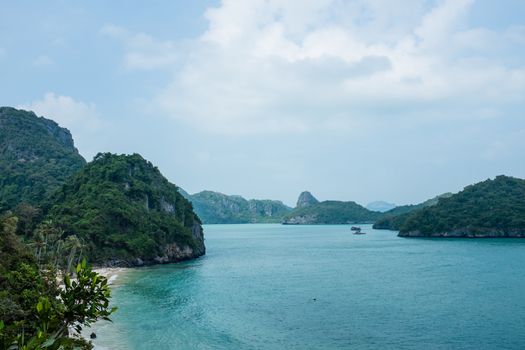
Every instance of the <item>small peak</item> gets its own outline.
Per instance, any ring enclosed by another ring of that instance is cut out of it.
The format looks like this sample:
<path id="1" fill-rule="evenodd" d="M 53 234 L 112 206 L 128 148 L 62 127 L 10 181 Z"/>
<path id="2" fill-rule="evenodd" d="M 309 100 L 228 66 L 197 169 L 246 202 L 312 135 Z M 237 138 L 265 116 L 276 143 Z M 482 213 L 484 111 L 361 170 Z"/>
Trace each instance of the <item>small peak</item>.
<path id="1" fill-rule="evenodd" d="M 307 191 L 303 191 L 299 196 L 296 207 L 305 207 L 314 204 L 319 203 L 319 202 L 311 193 Z"/>

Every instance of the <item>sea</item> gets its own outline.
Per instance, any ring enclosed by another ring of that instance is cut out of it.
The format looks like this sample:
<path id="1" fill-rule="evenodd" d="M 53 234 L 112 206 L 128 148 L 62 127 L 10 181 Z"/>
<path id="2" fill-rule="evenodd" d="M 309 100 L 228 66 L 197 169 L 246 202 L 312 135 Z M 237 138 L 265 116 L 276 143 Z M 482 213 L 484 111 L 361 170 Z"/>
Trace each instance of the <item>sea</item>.
<path id="1" fill-rule="evenodd" d="M 360 225 L 365 235 L 354 235 L 347 225 L 292 226 L 273 224 L 247 224 L 243 225 L 204 225 L 207 255 L 194 261 L 126 270 L 116 279 L 112 291 L 112 302 L 119 310 L 112 316 L 113 322 L 98 322 L 93 327 L 96 349 L 130 349 L 151 350 L 174 349 L 476 349 L 525 349 L 525 239 L 450 239 L 400 238 L 395 231 L 375 230 L 369 225 Z"/>

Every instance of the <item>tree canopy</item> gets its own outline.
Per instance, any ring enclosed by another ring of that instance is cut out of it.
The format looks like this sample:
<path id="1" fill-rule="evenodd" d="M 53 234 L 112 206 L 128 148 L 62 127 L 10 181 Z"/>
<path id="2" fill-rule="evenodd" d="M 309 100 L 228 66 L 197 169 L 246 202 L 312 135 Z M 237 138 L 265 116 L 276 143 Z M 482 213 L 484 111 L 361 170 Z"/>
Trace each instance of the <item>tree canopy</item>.
<path id="1" fill-rule="evenodd" d="M 489 237 L 508 237 L 525 236 L 525 180 L 506 176 L 499 176 L 494 179 L 490 179 L 467 187 L 462 191 L 448 198 L 443 198 L 434 206 L 424 208 L 409 215 L 400 227 L 400 236 L 448 236 Z"/>
<path id="2" fill-rule="evenodd" d="M 8 107 L 0 107 L 0 211 L 11 209 L 21 203 L 29 203 L 35 205 L 39 205 L 71 175 L 85 165 L 85 161 L 74 146 L 73 140 L 70 133 L 67 129 L 59 127 L 54 121 L 37 116 L 33 113 Z"/>
<path id="3" fill-rule="evenodd" d="M 200 220 L 194 212 L 191 204 L 178 192 L 177 187 L 164 178 L 157 168 L 137 154 L 129 155 L 116 155 L 108 153 L 100 153 L 87 165 L 66 181 L 64 185 L 56 191 L 50 200 L 50 205 L 46 218 L 56 226 L 63 230 L 65 235 L 75 235 L 86 243 L 88 257 L 95 263 L 119 262 L 132 265 L 138 258 L 146 262 L 166 254 L 166 248 L 175 243 L 179 248 L 188 247 L 195 251 L 195 257 L 204 253 L 204 248 Z"/>

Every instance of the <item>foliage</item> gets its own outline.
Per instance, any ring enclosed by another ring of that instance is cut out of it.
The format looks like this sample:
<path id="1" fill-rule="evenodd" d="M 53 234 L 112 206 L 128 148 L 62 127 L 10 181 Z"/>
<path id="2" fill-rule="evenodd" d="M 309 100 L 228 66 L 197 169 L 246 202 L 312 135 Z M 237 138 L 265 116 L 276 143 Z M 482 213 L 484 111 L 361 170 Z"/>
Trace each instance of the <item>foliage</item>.
<path id="1" fill-rule="evenodd" d="M 267 200 L 247 200 L 240 196 L 229 196 L 221 193 L 210 191 L 204 191 L 191 195 L 186 194 L 187 198 L 191 201 L 197 213 L 204 223 L 209 224 L 224 224 L 253 223 L 279 223 L 285 214 L 289 213 L 291 209 L 279 201 Z"/>
<path id="2" fill-rule="evenodd" d="M 26 246 L 21 243 L 15 233 L 16 229 L 17 218 L 7 213 L 0 220 L 0 313 L 2 321 L 8 326 L 3 330 L 5 334 L 12 334 L 11 325 L 24 321 L 23 328 L 30 331 L 35 329 L 37 321 L 36 315 L 31 311 L 41 296 L 46 296 L 53 301 L 58 295 L 58 289 L 51 273 L 39 270 L 35 259 Z"/>
<path id="3" fill-rule="evenodd" d="M 27 244 L 32 247 L 38 264 L 42 268 L 55 270 L 59 270 L 64 273 L 68 273 L 72 272 L 71 267 L 75 261 L 80 262 L 82 255 L 82 251 L 85 245 L 76 235 L 66 235 L 62 229 L 58 228 L 50 221 L 43 221 L 35 230 Z"/>
<path id="4" fill-rule="evenodd" d="M 46 219 L 52 221 L 54 226 L 63 230 L 65 236 L 75 235 L 86 244 L 85 251 L 90 260 L 96 263 L 105 263 L 116 260 L 130 262 L 138 257 L 144 260 L 151 260 L 158 256 L 162 256 L 167 245 L 173 243 L 188 246 L 199 252 L 205 252 L 202 237 L 194 234 L 200 227 L 200 221 L 193 211 L 192 205 L 178 192 L 177 187 L 166 180 L 158 169 L 138 155 L 116 155 L 106 153 L 95 156 L 94 160 L 70 178 L 51 198 L 51 204 Z"/>
<path id="5" fill-rule="evenodd" d="M 440 199 L 438 204 L 420 210 L 411 214 L 400 227 L 400 235 L 415 235 L 429 236 L 434 235 L 503 237 L 525 235 L 525 180 L 504 176 L 498 176 L 494 180 L 490 179 L 467 187 L 462 191 L 448 198 Z"/>
<path id="6" fill-rule="evenodd" d="M 64 287 L 61 291 L 56 282 L 58 278 L 53 270 L 41 269 L 27 247 L 23 245 L 15 234 L 17 218 L 7 213 L 0 220 L 0 349 L 90 349 L 92 345 L 77 336 L 83 326 L 88 326 L 99 319 L 107 319 L 115 309 L 109 309 L 110 291 L 105 278 L 92 271 L 85 260 L 76 266 L 75 281 L 68 274 L 64 274 Z M 74 329 L 78 334 L 70 334 L 70 329 Z"/>
<path id="7" fill-rule="evenodd" d="M 39 205 L 71 175 L 83 166 L 85 162 L 74 146 L 71 135 L 68 130 L 60 127 L 53 121 L 41 117 L 37 117 L 34 113 L 7 107 L 0 107 L 0 211 L 12 209 L 22 202 Z"/>
<path id="8" fill-rule="evenodd" d="M 411 213 L 424 208 L 436 205 L 439 201 L 440 198 L 447 198 L 453 195 L 450 193 L 444 193 L 444 194 L 437 196 L 419 204 L 413 205 L 409 205 L 399 206 L 388 211 L 384 213 L 384 215 L 375 222 L 373 226 L 374 229 L 379 229 L 398 230 L 410 215 Z"/>
<path id="9" fill-rule="evenodd" d="M 88 326 L 100 319 L 109 320 L 109 316 L 117 309 L 115 308 L 109 309 L 110 290 L 105 277 L 99 275 L 89 267 L 85 259 L 76 266 L 76 280 L 71 280 L 67 273 L 64 277 L 64 289 L 60 294 L 64 307 L 62 318 L 64 330 L 71 326 L 78 332 L 81 332 L 83 326 Z"/>
<path id="10" fill-rule="evenodd" d="M 382 215 L 380 212 L 373 212 L 352 201 L 347 202 L 337 201 L 324 201 L 318 203 L 296 208 L 290 213 L 284 217 L 284 224 L 343 224 L 372 222 Z"/>

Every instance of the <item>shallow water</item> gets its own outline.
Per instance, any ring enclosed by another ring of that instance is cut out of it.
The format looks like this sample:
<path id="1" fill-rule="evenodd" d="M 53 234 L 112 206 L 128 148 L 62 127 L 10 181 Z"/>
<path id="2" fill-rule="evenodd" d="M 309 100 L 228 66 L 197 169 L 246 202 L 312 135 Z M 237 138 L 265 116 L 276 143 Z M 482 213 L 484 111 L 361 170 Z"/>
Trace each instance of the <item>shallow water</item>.
<path id="1" fill-rule="evenodd" d="M 98 349 L 378 349 L 382 348 L 409 349 L 519 349 L 525 347 L 525 239 L 417 239 L 397 238 L 395 232 L 372 230 L 369 225 L 361 225 L 366 235 L 352 235 L 348 226 L 217 225 L 206 225 L 205 229 L 207 253 L 205 257 L 191 262 L 132 270 L 119 278 L 117 287 L 113 291 L 113 302 L 119 307 L 112 324 L 100 323 L 95 326 L 98 337 L 95 342 Z"/>

